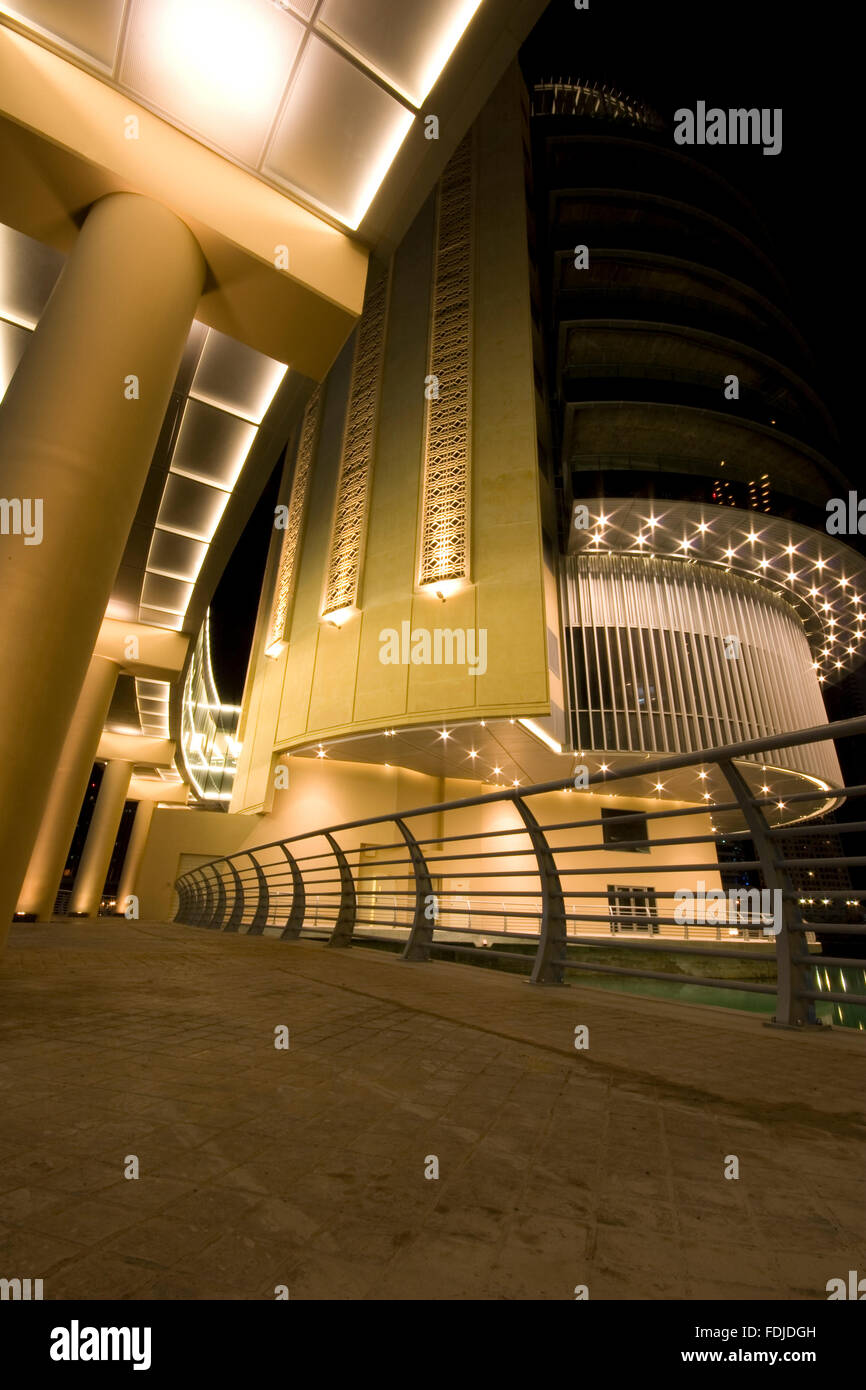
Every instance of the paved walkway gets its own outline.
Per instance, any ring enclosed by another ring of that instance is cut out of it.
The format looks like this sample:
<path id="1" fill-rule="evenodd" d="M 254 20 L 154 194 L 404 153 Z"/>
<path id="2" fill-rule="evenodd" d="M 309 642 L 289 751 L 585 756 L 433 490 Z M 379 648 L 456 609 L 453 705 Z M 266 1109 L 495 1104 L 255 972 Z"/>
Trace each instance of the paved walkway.
<path id="1" fill-rule="evenodd" d="M 43 1278 L 46 1298 L 263 1299 L 285 1284 L 292 1299 L 573 1299 L 576 1285 L 587 1285 L 591 1299 L 820 1299 L 830 1278 L 866 1271 L 862 1036 L 836 1031 L 814 1037 L 773 1030 L 740 1013 L 617 997 L 583 988 L 533 989 L 519 978 L 452 964 L 409 965 L 375 951 L 219 935 L 179 925 L 99 923 L 14 927 L 0 970 L 0 1277 Z M 589 1026 L 589 1050 L 574 1050 L 575 1026 Z M 291 1030 L 288 1051 L 273 1046 L 280 1025 Z M 739 1159 L 739 1179 L 724 1176 L 729 1154 Z M 133 1155 L 139 1160 L 138 1180 L 123 1177 Z M 439 1179 L 424 1178 L 432 1155 L 438 1159 Z"/>

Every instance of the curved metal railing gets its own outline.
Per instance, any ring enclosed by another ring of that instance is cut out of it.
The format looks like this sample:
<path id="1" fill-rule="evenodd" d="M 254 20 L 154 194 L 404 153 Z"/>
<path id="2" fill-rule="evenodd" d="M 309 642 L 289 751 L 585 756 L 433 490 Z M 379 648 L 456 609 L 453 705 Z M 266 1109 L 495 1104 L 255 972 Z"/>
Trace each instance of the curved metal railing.
<path id="1" fill-rule="evenodd" d="M 769 939 L 775 944 L 776 983 L 690 974 L 688 984 L 777 996 L 775 1022 L 790 1027 L 816 1023 L 815 1000 L 863 1007 L 866 995 L 848 989 L 844 970 L 866 972 L 864 958 L 810 953 L 816 935 L 866 936 L 866 916 L 853 887 L 820 888 L 820 903 L 836 921 L 808 919 L 803 910 L 814 902 L 791 876 L 823 868 L 844 871 L 866 867 L 866 854 L 786 857 L 784 837 L 840 836 L 866 832 L 866 822 L 772 825 L 765 812 L 777 798 L 753 794 L 736 760 L 755 753 L 866 734 L 866 717 L 693 753 L 669 756 L 586 777 L 579 785 L 609 790 L 633 777 L 715 766 L 729 792 L 729 800 L 712 803 L 710 830 L 676 835 L 677 820 L 707 811 L 700 803 L 619 814 L 617 826 L 629 825 L 648 838 L 611 843 L 604 835 L 602 815 L 541 824 L 529 804 L 542 795 L 573 790 L 572 778 L 509 789 L 305 832 L 198 866 L 177 880 L 177 922 L 252 935 L 277 932 L 282 940 L 325 936 L 330 947 L 349 947 L 355 939 L 401 944 L 403 960 L 427 961 L 437 952 L 475 955 L 483 938 L 486 955 L 523 963 L 535 984 L 559 984 L 569 970 L 668 981 L 670 973 L 578 958 L 572 948 L 604 944 L 626 952 L 635 949 L 747 961 L 770 960 Z M 723 873 L 726 866 L 715 853 L 720 842 L 751 844 L 753 855 L 728 866 L 739 875 L 750 874 L 761 888 L 713 891 L 684 916 L 676 877 Z M 491 829 L 466 828 L 467 812 L 499 803 L 510 811 L 514 822 Z M 646 890 L 633 886 L 642 866 L 623 857 L 634 851 L 673 850 L 670 864 L 655 856 L 642 872 L 657 885 Z M 785 807 L 812 815 L 823 794 L 815 789 L 787 795 Z M 587 875 L 626 881 L 617 886 L 580 888 Z M 604 850 L 617 862 L 582 864 L 579 856 Z M 848 802 L 866 796 L 865 784 L 842 789 Z M 828 966 L 841 976 L 842 990 L 829 985 Z M 457 818 L 461 827 L 446 835 L 446 820 Z M 508 950 L 491 949 L 489 940 L 504 942 Z M 649 838 L 650 821 L 662 832 Z"/>

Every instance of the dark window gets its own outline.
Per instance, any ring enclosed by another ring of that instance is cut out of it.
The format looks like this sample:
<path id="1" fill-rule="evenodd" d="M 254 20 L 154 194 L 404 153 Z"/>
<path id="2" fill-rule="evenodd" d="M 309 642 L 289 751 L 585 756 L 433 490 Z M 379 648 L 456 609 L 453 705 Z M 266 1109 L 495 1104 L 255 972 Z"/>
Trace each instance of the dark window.
<path id="1" fill-rule="evenodd" d="M 649 845 L 631 843 L 649 839 L 646 817 L 630 812 L 611 809 L 601 809 L 603 840 L 605 845 L 629 849 L 635 852 L 650 853 Z"/>

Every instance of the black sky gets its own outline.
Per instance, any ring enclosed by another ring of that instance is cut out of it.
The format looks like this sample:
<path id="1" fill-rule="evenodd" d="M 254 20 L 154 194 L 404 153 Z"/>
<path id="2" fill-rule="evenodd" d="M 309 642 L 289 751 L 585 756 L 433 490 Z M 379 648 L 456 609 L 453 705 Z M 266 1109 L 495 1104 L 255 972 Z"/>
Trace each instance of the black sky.
<path id="1" fill-rule="evenodd" d="M 795 319 L 816 356 L 821 380 L 816 383 L 835 418 L 848 448 L 852 450 L 861 393 L 861 354 L 852 350 L 850 321 L 859 311 L 861 272 L 860 221 L 863 105 L 859 31 L 860 7 L 834 0 L 809 5 L 768 0 L 716 0 L 663 0 L 642 4 L 632 0 L 590 0 L 589 11 L 577 11 L 572 0 L 553 0 L 524 47 L 521 60 L 526 75 L 590 77 L 645 100 L 671 125 L 674 111 L 702 100 L 709 106 L 783 109 L 783 142 L 780 154 L 766 157 L 758 147 L 687 149 L 690 158 L 698 153 L 750 199 L 768 227 L 777 267 L 790 285 Z M 859 459 L 849 455 L 849 472 L 859 475 Z"/>

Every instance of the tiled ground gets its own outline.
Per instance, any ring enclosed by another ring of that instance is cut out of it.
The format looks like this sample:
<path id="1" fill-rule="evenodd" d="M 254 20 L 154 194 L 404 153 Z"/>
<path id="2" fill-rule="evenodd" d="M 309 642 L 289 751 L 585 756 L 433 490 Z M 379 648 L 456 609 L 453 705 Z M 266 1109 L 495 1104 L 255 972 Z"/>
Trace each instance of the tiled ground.
<path id="1" fill-rule="evenodd" d="M 102 922 L 86 925 L 16 926 L 0 970 L 0 1277 L 44 1278 L 45 1298 L 271 1298 L 285 1284 L 292 1299 L 574 1299 L 575 1285 L 587 1285 L 591 1299 L 763 1298 L 824 1299 L 827 1279 L 866 1268 L 866 1170 L 863 1159 L 863 1037 L 837 1032 L 811 1037 L 772 1030 L 741 1014 L 622 998 L 582 989 L 533 989 L 518 978 L 449 964 L 410 965 L 368 950 L 223 936 L 178 926 Z M 589 1051 L 572 1046 L 576 1024 L 589 1025 Z M 273 1047 L 278 1025 L 290 1028 L 289 1051 Z M 726 1155 L 738 1156 L 739 1179 L 724 1178 Z M 130 1154 L 140 1161 L 137 1181 L 123 1176 Z M 431 1155 L 438 1157 L 439 1179 L 423 1176 Z"/>

